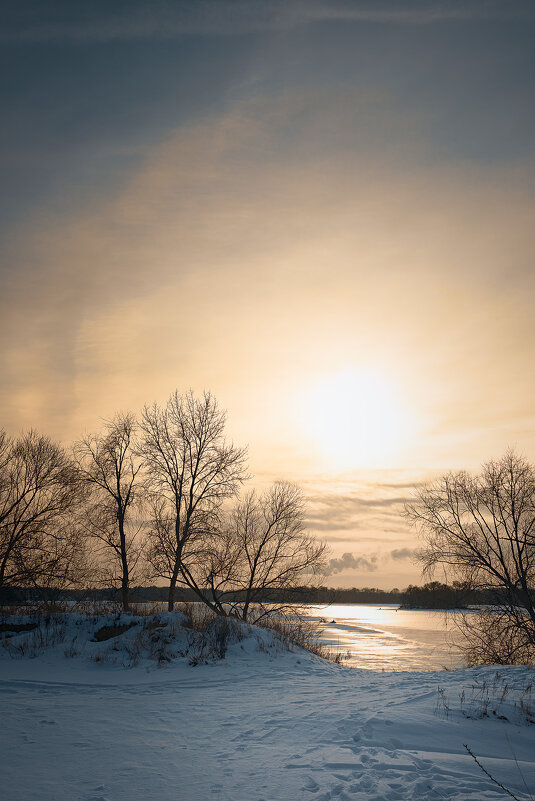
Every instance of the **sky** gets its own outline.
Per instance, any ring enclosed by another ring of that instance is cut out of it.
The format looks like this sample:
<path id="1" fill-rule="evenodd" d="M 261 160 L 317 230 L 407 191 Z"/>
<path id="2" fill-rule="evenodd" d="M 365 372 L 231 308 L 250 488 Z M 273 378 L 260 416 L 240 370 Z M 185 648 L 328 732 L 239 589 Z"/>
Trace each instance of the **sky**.
<path id="1" fill-rule="evenodd" d="M 228 413 L 228 436 L 249 449 L 251 471 L 260 486 L 278 477 L 298 481 L 309 498 L 309 527 L 331 545 L 328 583 L 334 586 L 402 587 L 421 580 L 413 555 L 419 543 L 401 513 L 416 486 L 449 469 L 473 469 L 511 447 L 535 461 L 535 271 L 533 267 L 535 163 L 535 5 L 514 0 L 427 2 L 339 0 L 206 0 L 199 2 L 68 2 L 3 0 L 0 13 L 0 230 L 1 426 L 13 434 L 34 426 L 67 444 L 98 427 L 118 410 L 139 411 L 145 403 L 163 403 L 174 389 L 211 390 Z"/>

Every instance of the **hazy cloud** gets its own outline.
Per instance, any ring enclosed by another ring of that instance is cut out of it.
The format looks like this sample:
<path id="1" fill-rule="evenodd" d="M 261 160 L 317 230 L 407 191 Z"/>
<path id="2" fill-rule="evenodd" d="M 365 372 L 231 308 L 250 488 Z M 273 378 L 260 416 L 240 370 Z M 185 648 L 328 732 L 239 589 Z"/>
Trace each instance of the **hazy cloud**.
<path id="1" fill-rule="evenodd" d="M 331 576 L 335 574 L 351 571 L 375 572 L 387 561 L 391 559 L 396 561 L 413 560 L 418 552 L 416 548 L 402 547 L 404 548 L 394 549 L 389 552 L 377 554 L 359 555 L 349 552 L 343 553 L 341 557 L 330 559 L 328 563 L 321 573 L 325 576 Z"/>
<path id="2" fill-rule="evenodd" d="M 378 482 L 376 486 L 383 489 L 393 489 L 400 490 L 404 489 L 412 491 L 416 488 L 423 486 L 427 482 L 415 480 L 410 482 Z M 407 499 L 405 496 L 402 500 L 404 503 Z"/>
<path id="3" fill-rule="evenodd" d="M 187 36 L 224 36 L 284 30 L 307 24 L 334 21 L 418 25 L 430 24 L 445 21 L 479 18 L 520 18 L 533 16 L 532 10 L 525 6 L 512 8 L 503 3 L 449 1 L 448 3 L 426 0 L 401 3 L 396 0 L 376 0 L 372 2 L 359 2 L 344 0 L 293 0 L 203 0 L 175 2 L 132 2 L 119 9 L 116 4 L 87 3 L 74 5 L 70 2 L 25 3 L 22 10 L 19 0 L 3 3 L 0 40 L 27 42 L 58 41 L 102 42 L 143 39 L 171 39 Z"/>
<path id="4" fill-rule="evenodd" d="M 350 570 L 357 570 L 369 572 L 373 572 L 377 570 L 378 566 L 378 559 L 376 555 L 364 556 L 357 556 L 348 552 L 343 554 L 341 558 L 330 560 L 325 568 L 321 571 L 323 576 L 329 576 Z"/>
<path id="5" fill-rule="evenodd" d="M 400 549 L 393 549 L 390 553 L 391 558 L 395 560 L 415 559 L 420 549 L 418 549 L 405 547 Z"/>
<path id="6" fill-rule="evenodd" d="M 311 503 L 321 504 L 327 507 L 346 508 L 353 510 L 357 510 L 360 508 L 364 508 L 396 506 L 401 506 L 408 501 L 409 496 L 397 496 L 382 498 L 383 497 L 373 498 L 367 498 L 356 496 L 343 496 L 337 495 L 335 496 L 321 496 L 313 497 L 309 499 Z M 380 484 L 376 489 L 380 491 Z"/>
<path id="7" fill-rule="evenodd" d="M 259 97 L 180 128 L 154 148 L 114 193 L 97 195 L 90 206 L 55 215 L 55 200 L 40 206 L 42 218 L 29 221 L 4 259 L 10 271 L 2 287 L 2 424 L 12 431 L 33 424 L 67 440 L 121 408 L 138 408 L 153 399 L 163 400 L 174 387 L 210 388 L 229 411 L 229 434 L 237 441 L 250 442 L 254 473 L 261 465 L 304 472 L 326 469 L 312 437 L 299 436 L 300 417 L 288 401 L 304 389 L 310 376 L 326 374 L 342 365 L 357 369 L 369 362 L 403 388 L 422 429 L 406 451 L 393 456 L 395 465 L 455 465 L 495 453 L 515 439 L 533 448 L 532 408 L 533 376 L 526 366 L 533 354 L 533 228 L 531 216 L 534 176 L 529 163 L 518 168 L 432 159 L 424 168 L 406 154 L 428 152 L 423 114 L 396 109 L 383 95 L 346 88 Z M 411 544 L 400 510 L 410 488 L 348 481 L 331 493 L 310 491 L 310 528 L 327 536 L 405 531 L 394 543 Z M 497 355 L 508 364 L 509 381 L 496 384 Z"/>
<path id="8" fill-rule="evenodd" d="M 331 542 L 342 542 L 358 539 L 360 543 L 367 530 L 372 530 L 377 540 L 388 542 L 389 538 L 381 535 L 392 533 L 399 539 L 399 533 L 407 531 L 407 525 L 402 515 L 404 505 L 410 498 L 411 494 L 409 490 L 419 483 L 415 478 L 414 484 L 408 481 L 406 475 L 401 474 L 398 481 L 394 478 L 384 481 L 378 480 L 377 482 L 363 481 L 355 476 L 352 482 L 346 480 L 342 493 L 339 487 L 330 491 L 324 489 L 330 482 L 326 481 L 320 491 L 309 490 L 307 497 L 308 509 L 307 524 L 310 529 L 326 537 Z M 354 537 L 349 535 L 354 531 Z"/>

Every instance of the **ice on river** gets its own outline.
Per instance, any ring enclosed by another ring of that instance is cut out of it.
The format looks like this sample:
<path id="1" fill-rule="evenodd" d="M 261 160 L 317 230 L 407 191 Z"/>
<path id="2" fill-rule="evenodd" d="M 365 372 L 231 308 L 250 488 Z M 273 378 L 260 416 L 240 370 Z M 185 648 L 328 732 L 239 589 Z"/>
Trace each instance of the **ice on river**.
<path id="1" fill-rule="evenodd" d="M 454 645 L 459 636 L 457 626 L 459 613 L 454 611 L 403 610 L 397 605 L 349 604 L 310 607 L 310 618 L 321 623 L 323 631 L 321 641 L 335 652 L 341 652 L 347 659 L 345 664 L 377 670 L 433 670 L 458 667 L 460 663 L 460 656 Z"/>

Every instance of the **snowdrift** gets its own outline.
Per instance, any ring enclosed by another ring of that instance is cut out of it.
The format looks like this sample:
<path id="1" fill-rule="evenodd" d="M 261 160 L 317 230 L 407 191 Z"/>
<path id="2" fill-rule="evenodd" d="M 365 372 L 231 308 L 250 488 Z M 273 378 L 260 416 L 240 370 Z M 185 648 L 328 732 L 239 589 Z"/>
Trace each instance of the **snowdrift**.
<path id="1" fill-rule="evenodd" d="M 38 658 L 42 665 L 55 663 L 57 668 L 64 667 L 65 660 L 71 660 L 79 665 L 124 668 L 142 667 L 149 671 L 156 667 L 161 668 L 177 662 L 190 666 L 218 663 L 228 657 L 237 660 L 260 656 L 271 660 L 289 653 L 298 653 L 303 660 L 314 661 L 318 658 L 271 630 L 250 625 L 233 618 L 215 618 L 208 622 L 204 630 L 195 630 L 190 619 L 180 612 L 161 612 L 151 616 L 139 616 L 127 613 L 111 615 L 90 615 L 67 613 L 36 616 L 5 616 L 0 624 L 0 657 L 5 665 L 7 660 L 24 661 Z"/>

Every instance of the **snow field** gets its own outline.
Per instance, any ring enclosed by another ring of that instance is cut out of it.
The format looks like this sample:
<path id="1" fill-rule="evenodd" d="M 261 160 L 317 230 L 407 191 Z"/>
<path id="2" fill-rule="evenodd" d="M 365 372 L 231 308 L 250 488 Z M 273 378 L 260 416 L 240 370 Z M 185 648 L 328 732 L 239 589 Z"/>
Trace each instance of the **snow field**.
<path id="1" fill-rule="evenodd" d="M 185 629 L 181 616 L 158 615 L 151 628 L 137 618 L 120 618 L 137 624 L 118 637 L 95 643 L 90 641 L 97 628 L 115 621 L 70 615 L 57 623 L 64 628 L 61 641 L 49 641 L 39 650 L 18 655 L 17 648 L 32 632 L 17 633 L 0 652 L 0 694 L 2 698 L 2 791 L 7 801 L 288 801 L 446 799 L 453 801 L 484 801 L 508 797 L 486 777 L 462 747 L 466 742 L 488 770 L 521 799 L 528 797 L 512 752 L 532 793 L 535 787 L 535 727 L 526 721 L 527 688 L 534 675 L 530 668 L 483 668 L 431 673 L 385 673 L 335 666 L 297 648 L 289 650 L 270 632 L 236 624 L 227 639 L 225 657 L 213 657 L 213 645 L 222 642 L 217 630 L 203 643 L 199 634 Z M 192 667 L 192 654 L 201 660 Z M 162 653 L 173 661 L 158 660 Z"/>

